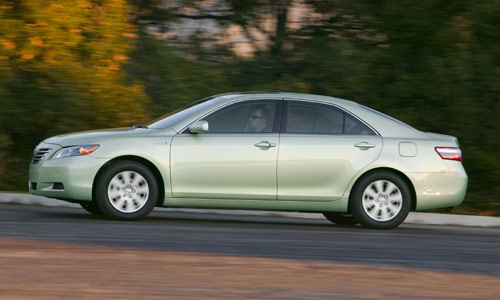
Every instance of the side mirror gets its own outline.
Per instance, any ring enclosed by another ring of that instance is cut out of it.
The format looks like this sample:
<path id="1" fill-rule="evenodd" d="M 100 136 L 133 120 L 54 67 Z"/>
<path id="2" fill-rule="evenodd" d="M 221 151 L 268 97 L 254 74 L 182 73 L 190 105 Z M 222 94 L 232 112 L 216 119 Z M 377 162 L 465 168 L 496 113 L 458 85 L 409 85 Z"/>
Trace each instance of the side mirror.
<path id="1" fill-rule="evenodd" d="M 207 121 L 203 120 L 199 120 L 190 125 L 188 129 L 189 132 L 192 133 L 196 134 L 204 132 L 208 132 L 209 128 L 209 125 Z"/>

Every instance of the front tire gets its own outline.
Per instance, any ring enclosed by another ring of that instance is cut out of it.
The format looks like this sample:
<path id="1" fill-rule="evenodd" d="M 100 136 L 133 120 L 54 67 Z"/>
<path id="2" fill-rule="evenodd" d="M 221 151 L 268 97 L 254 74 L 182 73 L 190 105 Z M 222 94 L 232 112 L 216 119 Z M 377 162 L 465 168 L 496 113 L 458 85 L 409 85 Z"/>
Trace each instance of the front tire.
<path id="1" fill-rule="evenodd" d="M 391 229 L 396 227 L 402 223 L 406 218 L 410 210 L 412 200 L 409 187 L 403 179 L 394 173 L 386 171 L 380 171 L 368 175 L 360 180 L 356 185 L 353 192 L 351 200 L 351 207 L 353 215 L 363 227 L 375 229 Z"/>
<path id="2" fill-rule="evenodd" d="M 103 214 L 112 219 L 125 220 L 137 220 L 143 218 L 148 215 L 155 206 L 158 198 L 159 191 L 157 182 L 152 172 L 146 166 L 134 161 L 121 161 L 112 165 L 104 171 L 98 180 L 97 185 L 96 201 Z"/>

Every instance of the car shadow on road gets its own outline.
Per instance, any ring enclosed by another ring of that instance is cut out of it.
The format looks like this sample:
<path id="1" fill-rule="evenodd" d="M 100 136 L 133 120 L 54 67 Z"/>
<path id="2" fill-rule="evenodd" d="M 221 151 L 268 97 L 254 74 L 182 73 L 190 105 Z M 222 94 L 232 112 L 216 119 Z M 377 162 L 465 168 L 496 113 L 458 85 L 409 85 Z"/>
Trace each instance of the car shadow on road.
<path id="1" fill-rule="evenodd" d="M 72 209 L 63 211 L 54 211 L 50 212 L 46 211 L 40 213 L 49 218 L 55 218 L 70 219 L 82 221 L 89 220 L 101 222 L 111 222 L 117 224 L 128 224 L 140 227 L 147 226 L 162 226 L 172 224 L 180 226 L 194 226 L 205 227 L 209 225 L 220 225 L 226 227 L 231 224 L 245 227 L 247 226 L 263 228 L 271 226 L 284 228 L 285 227 L 301 227 L 330 230 L 334 229 L 351 230 L 368 230 L 359 225 L 348 226 L 335 224 L 325 219 L 312 219 L 277 216 L 239 215 L 224 214 L 202 213 L 154 211 L 146 218 L 136 221 L 132 221 L 112 220 L 102 215 L 94 215 L 78 209 Z M 411 230 L 413 226 L 409 225 L 402 225 L 397 228 L 390 230 L 390 232 L 398 232 Z"/>

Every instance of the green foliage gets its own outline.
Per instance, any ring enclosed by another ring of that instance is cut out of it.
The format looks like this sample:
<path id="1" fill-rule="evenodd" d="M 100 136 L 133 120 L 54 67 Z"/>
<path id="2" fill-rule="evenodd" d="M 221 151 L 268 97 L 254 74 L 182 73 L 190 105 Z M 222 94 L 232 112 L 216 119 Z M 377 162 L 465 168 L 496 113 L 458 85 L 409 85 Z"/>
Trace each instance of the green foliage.
<path id="1" fill-rule="evenodd" d="M 25 188 L 26 172 L 32 151 L 36 144 L 48 136 L 68 132 L 94 128 L 129 125 L 149 119 L 144 107 L 147 100 L 141 83 L 131 79 L 121 68 L 133 46 L 136 35 L 135 28 L 128 20 L 129 8 L 126 2 L 120 0 L 98 1 L 32 1 L 3 1 L 0 7 L 0 77 L 1 85 L 0 96 L 2 107 L 0 114 L 5 135 L 12 143 L 8 150 L 10 175 L 2 183 L 1 189 Z"/>
<path id="2" fill-rule="evenodd" d="M 142 32 L 138 41 L 136 49 L 131 55 L 131 60 L 125 67 L 128 72 L 143 81 L 145 90 L 151 100 L 151 105 L 149 106 L 150 114 L 156 117 L 163 115 L 167 112 L 176 110 L 192 102 L 206 97 L 210 95 L 227 92 L 229 87 L 226 83 L 227 79 L 222 69 L 218 69 L 219 66 L 209 62 L 197 61 L 193 61 L 186 57 L 175 53 L 163 42 L 155 39 Z"/>

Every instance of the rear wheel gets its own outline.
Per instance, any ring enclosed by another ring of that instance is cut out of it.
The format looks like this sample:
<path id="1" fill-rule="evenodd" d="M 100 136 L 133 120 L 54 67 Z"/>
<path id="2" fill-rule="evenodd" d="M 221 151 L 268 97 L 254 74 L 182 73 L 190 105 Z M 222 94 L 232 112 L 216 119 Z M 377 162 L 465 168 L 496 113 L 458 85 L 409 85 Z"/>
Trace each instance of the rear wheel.
<path id="1" fill-rule="evenodd" d="M 97 190 L 96 197 L 97 203 L 103 214 L 110 218 L 124 220 L 136 220 L 147 216 L 154 207 L 158 198 L 158 185 L 152 172 L 146 166 L 134 161 L 121 161 L 114 164 L 104 171 L 97 184 Z"/>
<path id="2" fill-rule="evenodd" d="M 408 186 L 404 180 L 394 173 L 386 171 L 381 171 L 370 174 L 362 179 L 355 187 L 351 200 L 351 207 L 353 215 L 363 227 L 377 229 L 390 229 L 396 227 L 405 220 L 409 212 L 411 205 L 411 194 Z"/>
<path id="3" fill-rule="evenodd" d="M 349 213 L 330 212 L 326 212 L 322 214 L 330 221 L 334 223 L 339 225 L 350 226 L 358 224 L 358 221 L 355 219 L 353 215 Z"/>

